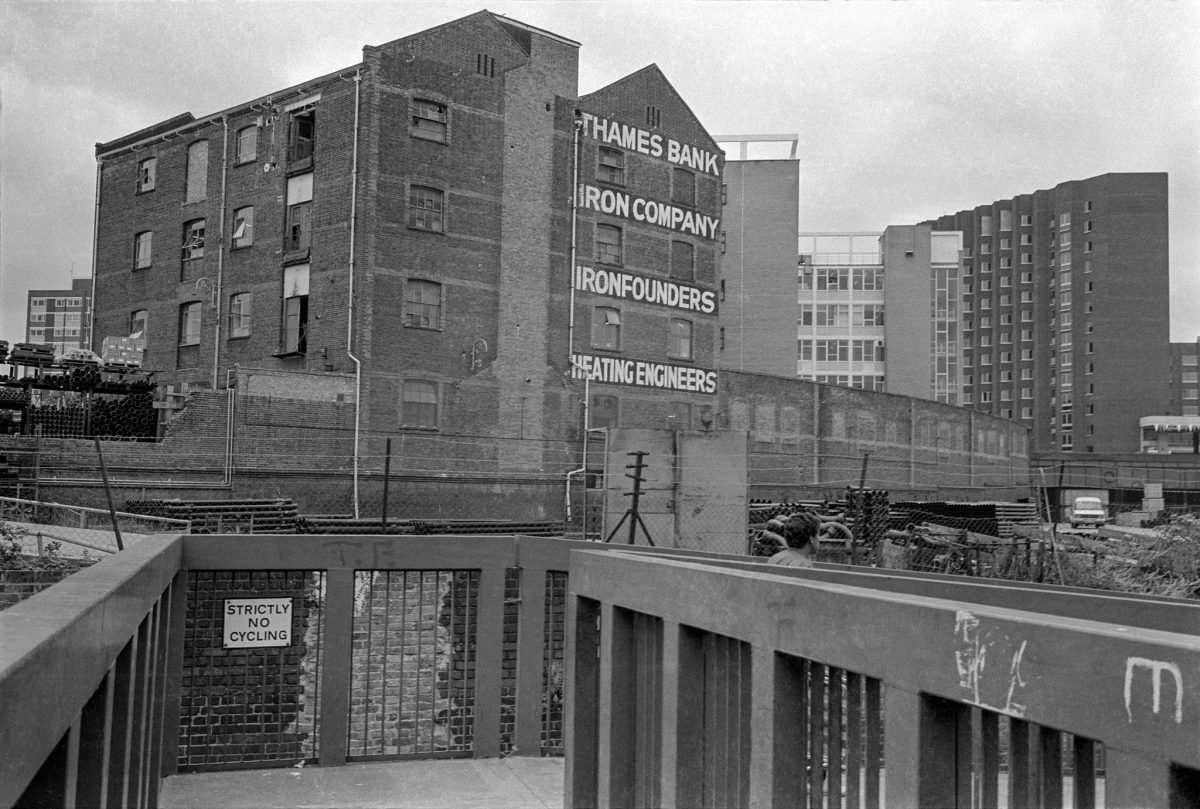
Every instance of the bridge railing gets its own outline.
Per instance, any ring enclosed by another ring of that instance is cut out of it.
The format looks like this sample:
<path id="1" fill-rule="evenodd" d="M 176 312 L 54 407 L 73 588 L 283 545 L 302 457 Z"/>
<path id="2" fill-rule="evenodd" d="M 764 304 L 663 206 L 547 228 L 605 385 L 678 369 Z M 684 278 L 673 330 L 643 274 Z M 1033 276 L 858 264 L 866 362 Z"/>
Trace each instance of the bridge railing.
<path id="1" fill-rule="evenodd" d="M 574 649 L 568 663 L 566 807 L 719 807 L 746 806 L 861 807 L 1038 806 L 1111 807 L 1194 806 L 1200 798 L 1200 605 L 1078 590 L 827 567 L 801 570 L 733 562 L 585 551 L 572 554 L 567 617 Z"/>
<path id="2" fill-rule="evenodd" d="M 176 717 L 167 710 L 168 628 L 172 623 L 173 584 L 183 553 L 181 537 L 155 537 L 78 572 L 32 598 L 0 612 L 0 776 L 0 806 L 156 806 L 165 729 Z"/>
<path id="3" fill-rule="evenodd" d="M 146 539 L 0 614 L 0 805 L 156 806 L 159 776 L 182 771 L 291 765 L 301 759 L 325 765 L 381 758 L 567 754 L 567 806 L 724 806 L 798 804 L 821 795 L 832 806 L 998 805 L 1001 794 L 1051 807 L 1066 783 L 1078 808 L 1093 805 L 1107 791 L 1107 806 L 1157 806 L 1200 793 L 1198 608 L 1188 603 L 902 572 L 839 568 L 788 570 L 727 556 L 529 537 L 454 537 L 206 535 Z M 284 648 L 235 648 L 223 615 L 231 598 L 292 603 L 290 636 Z"/>
<path id="4" fill-rule="evenodd" d="M 145 539 L 0 614 L 0 805 L 94 806 L 156 806 L 159 777 L 182 771 L 288 766 L 301 759 L 326 766 L 377 758 L 561 754 L 565 586 L 571 549 L 597 544 L 538 537 L 470 536 L 188 535 Z M 290 637 L 283 648 L 239 648 L 231 642 L 223 616 L 231 598 L 291 603 Z"/>

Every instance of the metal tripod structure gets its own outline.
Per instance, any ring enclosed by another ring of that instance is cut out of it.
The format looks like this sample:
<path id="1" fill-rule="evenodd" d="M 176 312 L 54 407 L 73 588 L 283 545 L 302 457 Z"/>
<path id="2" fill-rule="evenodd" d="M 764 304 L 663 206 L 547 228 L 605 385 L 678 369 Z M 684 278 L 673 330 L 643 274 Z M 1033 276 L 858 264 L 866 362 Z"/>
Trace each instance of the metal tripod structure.
<path id="1" fill-rule="evenodd" d="M 632 470 L 633 474 L 628 474 L 624 476 L 633 480 L 633 491 L 624 494 L 632 498 L 630 506 L 603 542 L 610 542 L 624 523 L 629 520 L 627 544 L 634 545 L 639 525 L 649 545 L 656 546 L 648 530 L 640 516 L 639 511 L 641 488 L 643 481 L 644 459 L 647 454 L 644 450 L 627 453 L 634 458 L 633 464 L 624 467 L 628 470 Z"/>

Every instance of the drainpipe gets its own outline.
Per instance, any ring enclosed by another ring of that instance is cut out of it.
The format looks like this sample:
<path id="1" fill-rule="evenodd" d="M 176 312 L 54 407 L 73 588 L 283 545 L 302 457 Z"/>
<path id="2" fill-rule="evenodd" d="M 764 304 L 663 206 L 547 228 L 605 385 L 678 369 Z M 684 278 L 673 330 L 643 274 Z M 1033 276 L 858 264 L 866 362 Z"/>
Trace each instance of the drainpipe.
<path id="1" fill-rule="evenodd" d="M 571 221 L 568 276 L 569 290 L 568 350 L 568 372 L 573 376 L 577 368 L 574 357 L 575 307 L 575 288 L 574 279 L 577 255 L 578 205 L 580 177 L 580 153 L 581 135 L 584 123 L 580 113 L 576 110 L 573 126 L 572 162 Z M 582 473 L 584 477 L 584 493 L 586 506 L 586 476 L 588 457 L 588 451 L 590 392 L 590 372 L 585 372 L 584 385 L 582 452 L 581 467 L 566 474 L 566 499 L 565 508 L 567 521 L 571 521 L 570 489 L 573 476 Z"/>
<path id="2" fill-rule="evenodd" d="M 575 316 L 575 293 L 574 276 L 576 267 L 577 251 L 576 243 L 577 237 L 579 184 L 580 171 L 579 158 L 583 120 L 577 109 L 573 127 L 572 174 L 571 211 L 571 227 L 569 251 L 569 310 L 568 333 L 568 363 L 571 368 L 574 346 Z"/>
<path id="3" fill-rule="evenodd" d="M 585 515 L 586 515 L 587 482 L 586 475 L 588 464 L 589 436 L 590 380 L 590 372 L 584 376 L 584 399 L 582 413 L 583 430 L 582 443 L 582 453 L 581 468 L 569 471 L 566 476 L 566 501 L 565 505 L 566 521 L 570 522 L 572 517 L 570 492 L 572 479 L 575 475 L 583 474 Z M 570 361 L 572 369 L 576 368 L 573 357 Z"/>
<path id="4" fill-rule="evenodd" d="M 221 211 L 219 219 L 219 233 L 216 282 L 213 289 L 215 314 L 212 379 L 211 385 L 214 392 L 218 389 L 219 373 L 219 361 L 222 319 L 223 281 L 223 262 L 225 250 L 227 201 L 228 137 L 229 121 L 227 116 L 222 116 L 223 132 L 222 156 L 221 197 Z"/>
<path id="5" fill-rule="evenodd" d="M 89 303 L 88 332 L 88 349 L 95 351 L 94 336 L 94 327 L 96 296 L 96 283 L 98 259 L 98 237 L 101 194 L 102 170 L 102 159 L 97 157 L 96 180 L 93 221 L 93 250 L 91 276 L 91 293 Z"/>
<path id="6" fill-rule="evenodd" d="M 359 441 L 361 422 L 361 361 L 353 352 L 353 327 L 355 312 L 355 250 L 357 202 L 358 154 L 361 83 L 361 68 L 354 74 L 355 90 L 352 161 L 352 176 L 350 210 L 347 320 L 346 329 L 346 355 L 355 365 L 355 396 L 353 464 L 353 517 L 359 519 L 359 462 L 360 458 Z"/>

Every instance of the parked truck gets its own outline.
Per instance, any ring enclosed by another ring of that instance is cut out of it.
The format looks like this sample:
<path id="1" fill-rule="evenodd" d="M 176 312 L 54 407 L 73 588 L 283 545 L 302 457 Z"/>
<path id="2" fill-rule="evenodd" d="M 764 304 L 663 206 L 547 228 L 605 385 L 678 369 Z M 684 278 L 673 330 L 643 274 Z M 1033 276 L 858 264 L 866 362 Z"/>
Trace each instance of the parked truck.
<path id="1" fill-rule="evenodd" d="M 1101 497 L 1099 493 L 1074 496 L 1069 511 L 1069 521 L 1072 528 L 1086 527 L 1098 527 L 1108 522 L 1108 513 L 1105 498 Z"/>

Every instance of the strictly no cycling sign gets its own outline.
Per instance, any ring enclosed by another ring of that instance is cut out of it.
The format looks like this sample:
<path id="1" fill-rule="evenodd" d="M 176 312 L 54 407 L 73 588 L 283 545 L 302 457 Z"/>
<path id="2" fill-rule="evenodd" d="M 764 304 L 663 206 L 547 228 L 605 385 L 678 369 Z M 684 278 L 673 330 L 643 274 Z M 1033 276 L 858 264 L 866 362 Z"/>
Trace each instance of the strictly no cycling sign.
<path id="1" fill-rule="evenodd" d="M 268 599 L 225 599 L 223 615 L 223 648 L 285 647 L 291 645 L 292 598 L 272 598 Z"/>

